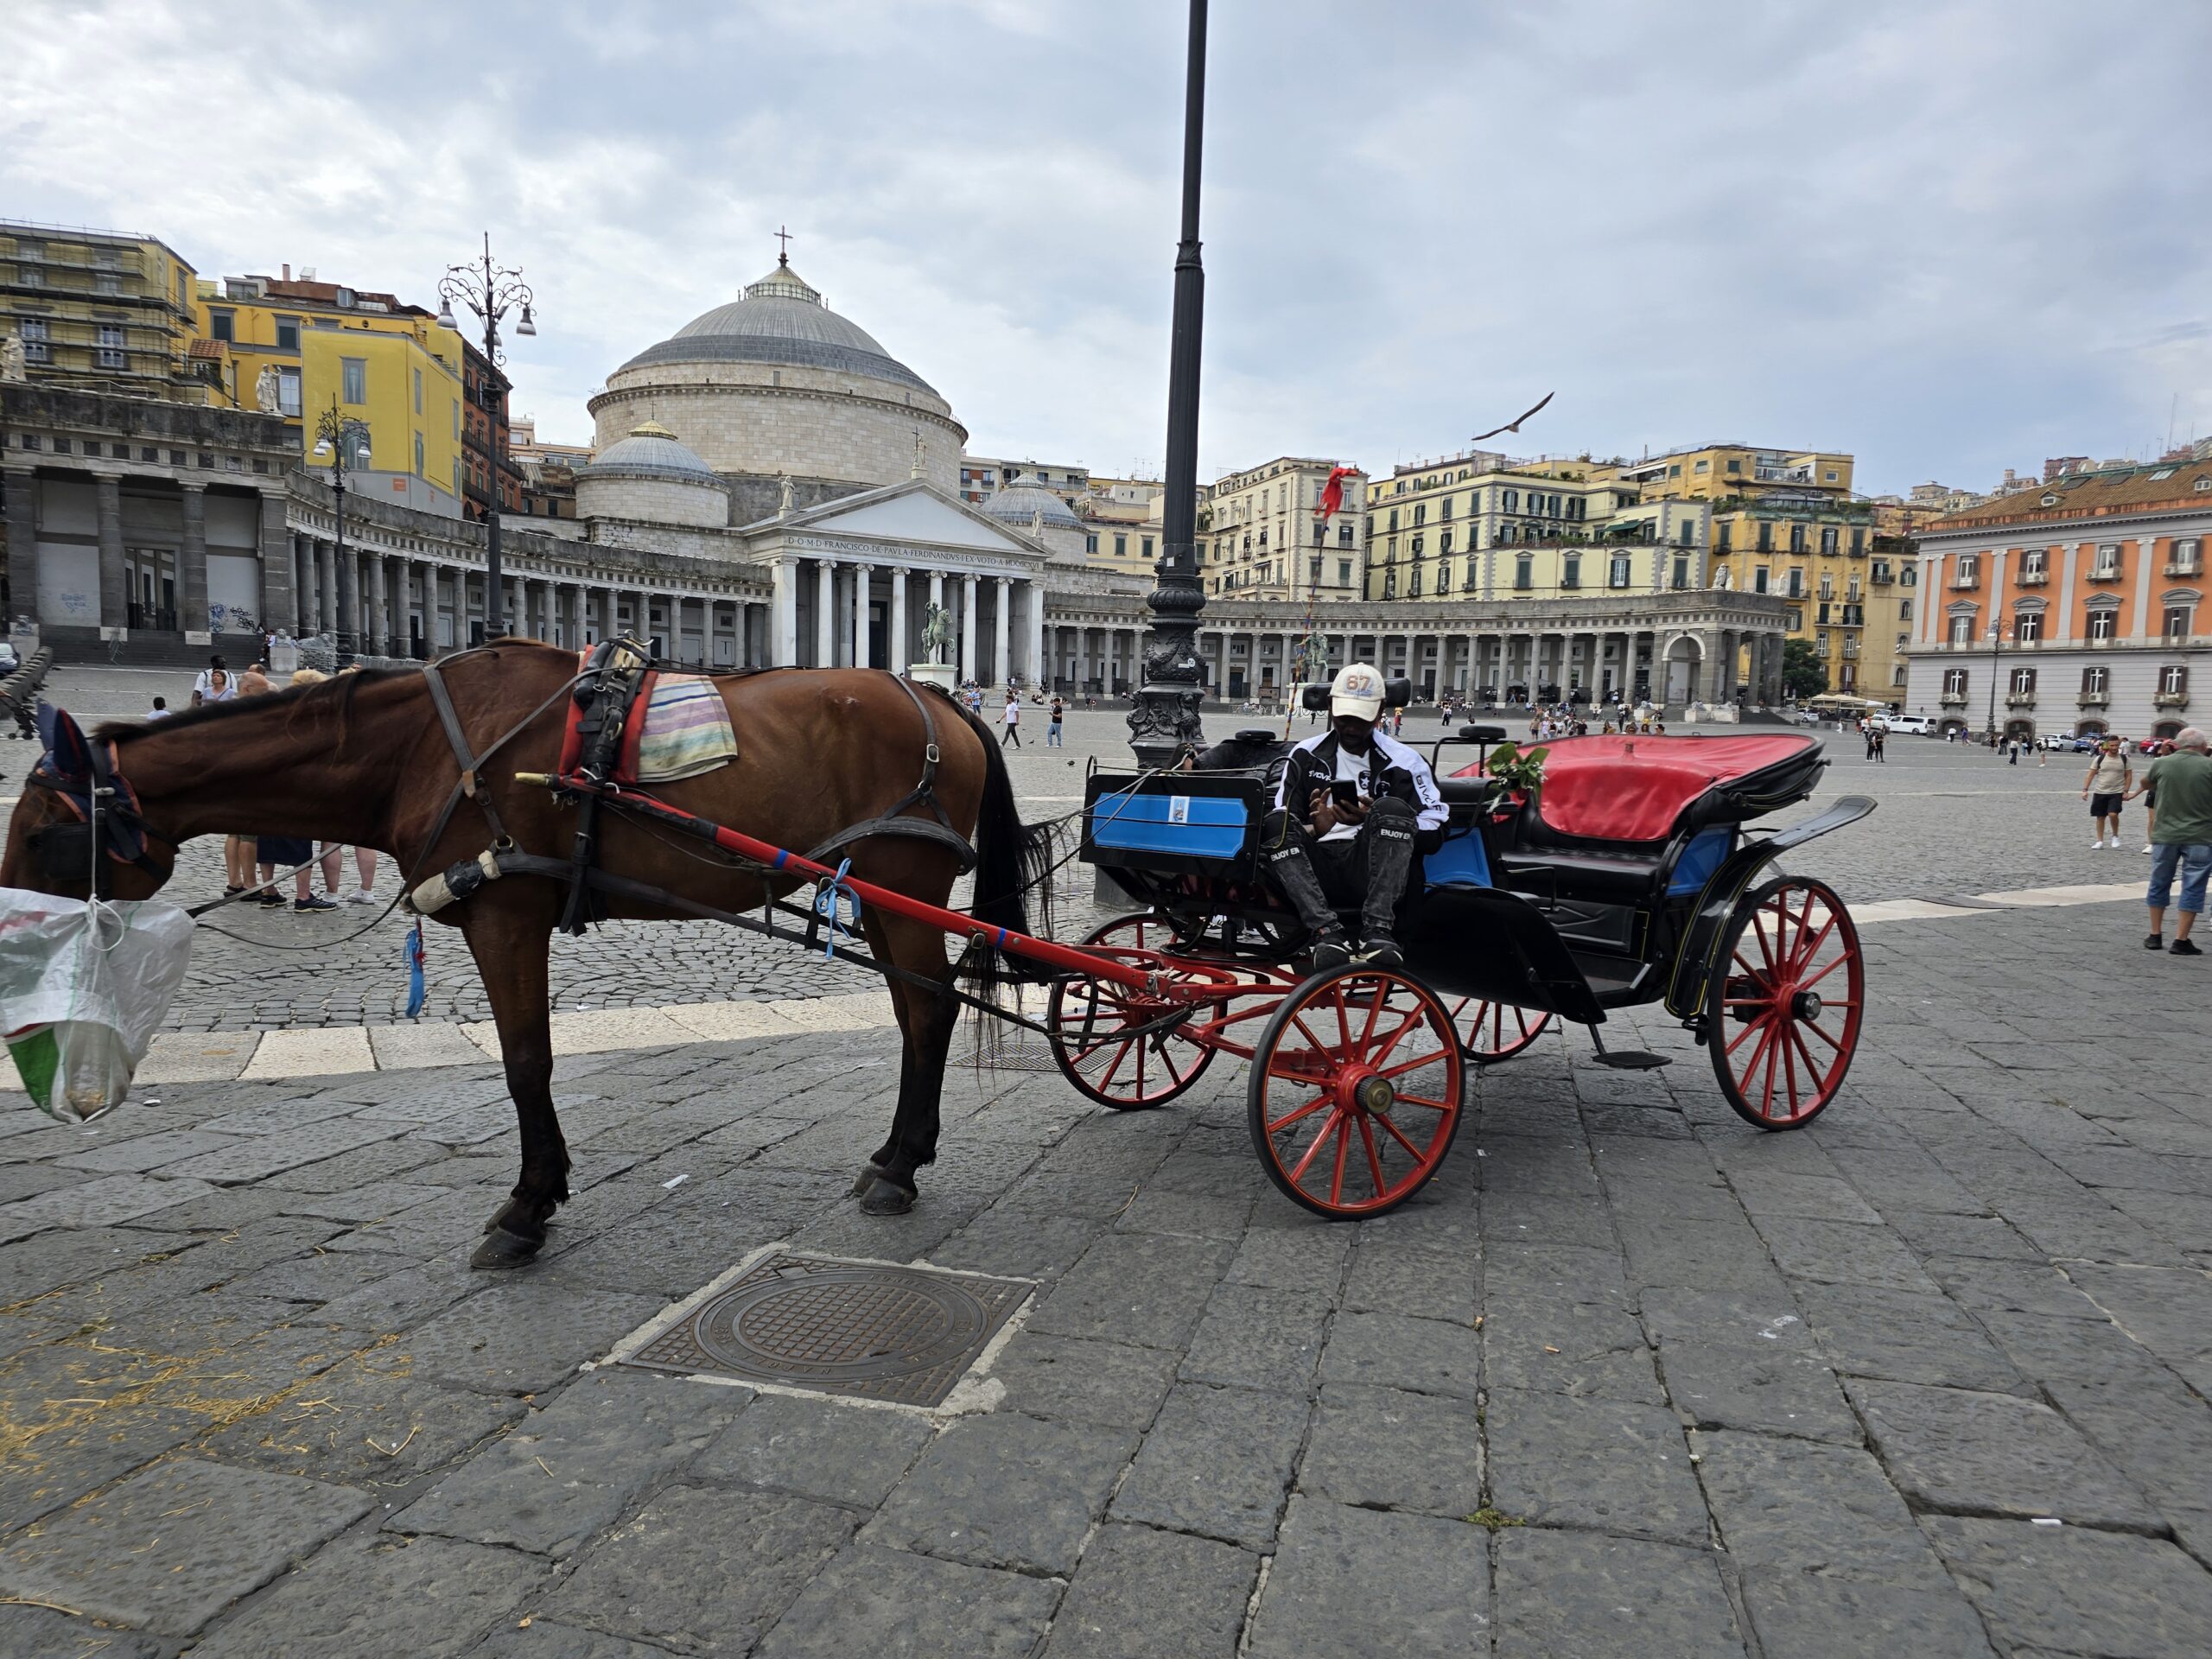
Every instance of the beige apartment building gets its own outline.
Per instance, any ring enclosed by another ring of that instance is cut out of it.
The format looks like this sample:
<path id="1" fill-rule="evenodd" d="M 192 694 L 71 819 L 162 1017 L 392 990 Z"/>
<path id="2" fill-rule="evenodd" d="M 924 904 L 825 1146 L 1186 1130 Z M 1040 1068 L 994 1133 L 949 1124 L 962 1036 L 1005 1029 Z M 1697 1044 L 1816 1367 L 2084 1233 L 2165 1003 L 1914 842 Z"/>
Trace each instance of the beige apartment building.
<path id="1" fill-rule="evenodd" d="M 1201 574 L 1210 595 L 1338 601 L 1361 597 L 1365 474 L 1356 471 L 1342 481 L 1344 506 L 1325 524 L 1315 515 L 1332 470 L 1346 463 L 1319 458 L 1281 457 L 1254 467 L 1224 474 L 1216 481 L 1201 509 Z"/>
<path id="2" fill-rule="evenodd" d="M 1478 451 L 1394 468 L 1391 477 L 1369 482 L 1365 597 L 1382 601 L 1462 596 L 1487 599 L 1552 598 L 1610 581 L 1611 567 L 1586 556 L 1618 508 L 1634 504 L 1635 491 L 1596 475 L 1599 469 L 1587 464 L 1513 461 L 1491 451 Z"/>

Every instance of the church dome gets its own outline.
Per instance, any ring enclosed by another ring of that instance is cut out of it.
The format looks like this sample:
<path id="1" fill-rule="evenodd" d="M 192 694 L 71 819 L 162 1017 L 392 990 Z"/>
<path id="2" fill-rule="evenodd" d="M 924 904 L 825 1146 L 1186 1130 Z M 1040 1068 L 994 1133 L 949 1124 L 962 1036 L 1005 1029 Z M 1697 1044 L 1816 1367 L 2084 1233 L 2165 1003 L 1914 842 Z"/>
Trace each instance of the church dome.
<path id="1" fill-rule="evenodd" d="M 629 435 L 596 454 L 581 473 L 601 477 L 614 474 L 659 477 L 716 485 L 715 474 L 697 454 L 683 444 L 669 429 L 650 420 L 632 429 Z"/>
<path id="2" fill-rule="evenodd" d="M 719 306 L 687 323 L 669 339 L 646 348 L 622 365 L 618 373 L 677 363 L 737 363 L 778 365 L 861 375 L 937 396 L 924 379 L 890 355 L 865 329 L 824 306 L 821 295 L 781 259 L 775 268 L 744 289 L 742 299 Z"/>
<path id="3" fill-rule="evenodd" d="M 1083 530 L 1083 521 L 1062 497 L 1038 484 L 1020 475 L 982 504 L 979 509 L 988 516 L 1020 530 L 1027 530 L 1035 524 L 1040 513 L 1046 528 Z"/>

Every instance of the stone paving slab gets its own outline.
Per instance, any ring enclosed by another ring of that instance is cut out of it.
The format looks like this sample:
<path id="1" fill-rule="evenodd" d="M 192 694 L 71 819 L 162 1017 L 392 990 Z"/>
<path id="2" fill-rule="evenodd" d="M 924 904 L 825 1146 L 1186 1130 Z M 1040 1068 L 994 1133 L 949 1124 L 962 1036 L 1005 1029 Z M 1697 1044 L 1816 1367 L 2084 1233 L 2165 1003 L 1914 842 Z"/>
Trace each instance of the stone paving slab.
<path id="1" fill-rule="evenodd" d="M 2134 950 L 2130 915 L 2087 906 L 2012 908 L 1870 930 L 1868 1038 L 1842 1099 L 1808 1130 L 1763 1136 L 1726 1111 L 1700 1054 L 1671 1023 L 1631 1012 L 1615 1039 L 1676 1059 L 1658 1074 L 1603 1071 L 1573 1035 L 1472 1077 L 1458 1151 L 1423 1202 L 1376 1223 L 1330 1227 L 1281 1200 L 1249 1158 L 1240 1069 L 1223 1063 L 1171 1109 L 1123 1116 L 1087 1108 L 1049 1075 L 954 1068 L 940 1149 L 912 1217 L 874 1223 L 850 1205 L 851 1159 L 881 1139 L 896 1077 L 885 1028 L 800 1029 L 563 1058 L 556 1088 L 575 1163 L 545 1261 L 517 1275 L 471 1274 L 465 1253 L 513 1179 L 512 1116 L 488 1064 L 167 1085 L 86 1130 L 35 1121 L 0 1136 L 0 1204 L 122 1179 L 163 1181 L 190 1160 L 273 1141 L 281 1166 L 118 1222 L 57 1223 L 0 1249 L 0 1557 L 186 1465 L 340 1492 L 372 1507 L 327 1541 L 270 1551 L 265 1586 L 210 1611 L 199 1640 L 213 1652 L 344 1651 L 350 1623 L 385 1650 L 632 1658 L 751 1642 L 755 1653 L 1606 1652 L 1621 1605 L 1647 1652 L 2202 1652 L 2212 1646 L 2212 1413 L 2196 1381 L 2204 1309 L 2184 1223 L 2212 1121 L 2191 1038 L 2128 1051 L 2129 1085 L 2079 1100 L 2078 1065 L 2003 1064 L 2007 1055 L 2079 1058 L 2066 1012 L 2112 1001 L 2155 1007 L 2194 965 Z M 983 1376 L 935 1414 L 721 1387 L 590 1364 L 665 1302 L 776 1241 L 1033 1278 L 1039 1288 Z M 0 1649 L 54 1647 L 53 1631 L 132 1641 L 50 1609 L 0 1604 Z M 415 1586 L 461 1576 L 454 1617 Z M 2069 1523 L 2030 1524 L 2048 1486 Z"/>

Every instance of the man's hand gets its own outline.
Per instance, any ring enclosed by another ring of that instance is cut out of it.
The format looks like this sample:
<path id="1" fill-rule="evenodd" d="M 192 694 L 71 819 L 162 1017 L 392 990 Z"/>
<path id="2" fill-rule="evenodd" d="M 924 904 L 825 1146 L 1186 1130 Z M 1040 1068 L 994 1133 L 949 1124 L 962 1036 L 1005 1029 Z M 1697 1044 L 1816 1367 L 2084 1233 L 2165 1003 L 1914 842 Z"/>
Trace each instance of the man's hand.
<path id="1" fill-rule="evenodd" d="M 1325 835 L 1334 829 L 1341 820 L 1330 791 L 1318 789 L 1312 791 L 1309 799 L 1309 817 L 1316 834 Z"/>

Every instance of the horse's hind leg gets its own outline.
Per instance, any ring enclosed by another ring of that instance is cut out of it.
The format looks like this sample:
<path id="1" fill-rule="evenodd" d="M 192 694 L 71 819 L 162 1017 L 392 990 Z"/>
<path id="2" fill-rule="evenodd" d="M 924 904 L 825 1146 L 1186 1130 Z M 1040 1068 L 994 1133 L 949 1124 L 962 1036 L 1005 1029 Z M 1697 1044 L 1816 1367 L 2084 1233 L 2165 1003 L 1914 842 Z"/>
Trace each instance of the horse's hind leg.
<path id="1" fill-rule="evenodd" d="M 488 995 L 501 1043 L 506 1080 L 518 1115 L 521 1154 L 521 1174 L 510 1198 L 486 1224 L 484 1241 L 470 1258 L 473 1268 L 493 1268 L 524 1266 L 534 1257 L 545 1241 L 547 1220 L 569 1195 L 567 1180 L 569 1160 L 552 1101 L 548 960 L 551 919 L 527 894 L 492 892 L 475 895 L 462 927 Z"/>
<path id="2" fill-rule="evenodd" d="M 889 1137 L 860 1173 L 854 1189 L 864 1214 L 898 1215 L 911 1211 L 917 1195 L 915 1173 L 921 1165 L 933 1161 L 940 1128 L 940 1098 L 948 1052 L 960 1005 L 953 999 L 901 981 L 889 982 L 903 1040 L 899 1093 Z M 908 972 L 950 983 L 944 936 L 933 928 L 893 916 L 864 918 L 870 945 L 883 959 Z"/>

